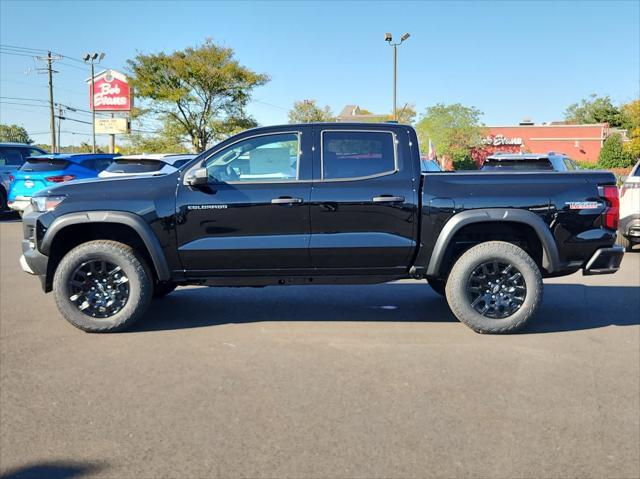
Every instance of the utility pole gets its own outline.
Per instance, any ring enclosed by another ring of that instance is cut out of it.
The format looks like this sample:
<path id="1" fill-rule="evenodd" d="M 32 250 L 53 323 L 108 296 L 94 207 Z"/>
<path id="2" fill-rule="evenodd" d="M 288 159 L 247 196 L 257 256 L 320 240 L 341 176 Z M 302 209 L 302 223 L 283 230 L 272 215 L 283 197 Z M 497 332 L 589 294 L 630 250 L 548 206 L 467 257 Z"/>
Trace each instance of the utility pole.
<path id="1" fill-rule="evenodd" d="M 53 154 L 58 151 L 57 147 L 54 103 L 53 86 L 53 73 L 59 73 L 52 68 L 53 62 L 62 58 L 61 56 L 57 55 L 54 56 L 50 50 L 45 57 L 37 56 L 34 58 L 38 61 L 46 61 L 46 68 L 48 75 L 49 98 L 50 114 L 51 145 Z M 45 69 L 38 69 L 39 72 Z"/>
<path id="2" fill-rule="evenodd" d="M 63 111 L 62 107 L 59 103 L 58 106 L 58 112 L 57 139 L 57 153 L 60 153 L 61 137 L 61 121 L 63 118 Z"/>

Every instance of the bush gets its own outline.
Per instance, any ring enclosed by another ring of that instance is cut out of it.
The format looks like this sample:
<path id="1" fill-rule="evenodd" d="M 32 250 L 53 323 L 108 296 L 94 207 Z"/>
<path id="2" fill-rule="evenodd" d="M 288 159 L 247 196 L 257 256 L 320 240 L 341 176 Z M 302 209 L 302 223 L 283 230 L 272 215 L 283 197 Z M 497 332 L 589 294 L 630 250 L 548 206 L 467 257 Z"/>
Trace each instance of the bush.
<path id="1" fill-rule="evenodd" d="M 471 152 L 466 150 L 459 150 L 452 153 L 452 158 L 453 168 L 456 170 L 473 170 L 477 169 L 477 165 L 475 161 L 472 157 Z"/>
<path id="2" fill-rule="evenodd" d="M 575 162 L 579 167 L 581 169 L 601 169 L 601 167 L 597 164 L 599 163 L 588 161 L 575 161 Z"/>
<path id="3" fill-rule="evenodd" d="M 611 169 L 612 168 L 626 168 L 632 166 L 634 162 L 632 156 L 624 150 L 622 138 L 619 134 L 613 134 L 606 139 L 601 150 L 597 164 L 599 168 Z"/>

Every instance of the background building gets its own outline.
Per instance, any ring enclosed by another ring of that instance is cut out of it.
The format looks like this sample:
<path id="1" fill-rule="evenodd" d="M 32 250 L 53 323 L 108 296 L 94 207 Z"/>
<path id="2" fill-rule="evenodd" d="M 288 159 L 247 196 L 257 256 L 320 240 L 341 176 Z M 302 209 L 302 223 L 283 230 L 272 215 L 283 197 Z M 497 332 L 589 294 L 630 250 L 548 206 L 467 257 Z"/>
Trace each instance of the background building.
<path id="1" fill-rule="evenodd" d="M 516 152 L 547 153 L 551 151 L 558 153 L 563 153 L 575 160 L 582 161 L 596 162 L 604 141 L 611 132 L 607 124 L 572 125 L 555 123 L 536 125 L 528 122 L 524 122 L 516 126 L 487 126 L 488 136 L 483 140 L 485 156 L 497 152 Z"/>

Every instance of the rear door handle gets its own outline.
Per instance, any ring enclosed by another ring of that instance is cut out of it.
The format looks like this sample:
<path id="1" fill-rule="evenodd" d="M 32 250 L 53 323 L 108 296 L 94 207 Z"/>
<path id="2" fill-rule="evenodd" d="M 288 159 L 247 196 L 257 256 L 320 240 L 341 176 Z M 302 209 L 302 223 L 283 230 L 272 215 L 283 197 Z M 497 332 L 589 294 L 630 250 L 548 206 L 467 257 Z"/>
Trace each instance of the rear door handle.
<path id="1" fill-rule="evenodd" d="M 402 196 L 380 195 L 382 196 L 377 196 L 372 198 L 373 203 L 383 203 L 400 202 L 404 202 L 405 198 Z"/>
<path id="2" fill-rule="evenodd" d="M 271 201 L 271 204 L 298 204 L 303 202 L 303 198 L 285 197 L 281 197 L 277 198 L 273 198 Z"/>

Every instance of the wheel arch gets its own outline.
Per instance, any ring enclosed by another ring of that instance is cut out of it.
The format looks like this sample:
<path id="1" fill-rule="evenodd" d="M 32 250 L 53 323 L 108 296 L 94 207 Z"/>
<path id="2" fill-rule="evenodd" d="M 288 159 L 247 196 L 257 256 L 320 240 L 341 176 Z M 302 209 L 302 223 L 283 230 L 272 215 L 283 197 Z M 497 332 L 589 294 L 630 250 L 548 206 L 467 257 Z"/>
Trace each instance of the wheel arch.
<path id="1" fill-rule="evenodd" d="M 57 217 L 46 231 L 39 246 L 41 252 L 50 257 L 50 264 L 47 272 L 48 284 L 52 277 L 58 262 L 62 258 L 56 258 L 56 250 L 59 244 L 71 233 L 86 233 L 87 240 L 98 239 L 111 239 L 118 240 L 126 232 L 132 232 L 135 236 L 128 236 L 135 244 L 149 262 L 159 280 L 164 281 L 170 280 L 170 271 L 163 251 L 159 241 L 149 225 L 140 217 L 132 213 L 115 211 L 92 211 L 94 212 L 72 213 Z"/>
<path id="2" fill-rule="evenodd" d="M 452 241 L 461 230 L 470 225 L 478 225 L 484 223 L 496 223 L 521 225 L 531 229 L 535 234 L 542 248 L 541 266 L 548 274 L 561 269 L 559 254 L 555 240 L 548 225 L 537 215 L 528 210 L 505 208 L 489 208 L 464 211 L 452 217 L 443 227 L 434 246 L 428 265 L 426 275 L 433 277 L 438 277 L 442 275 L 442 269 L 445 264 L 445 259 Z"/>

